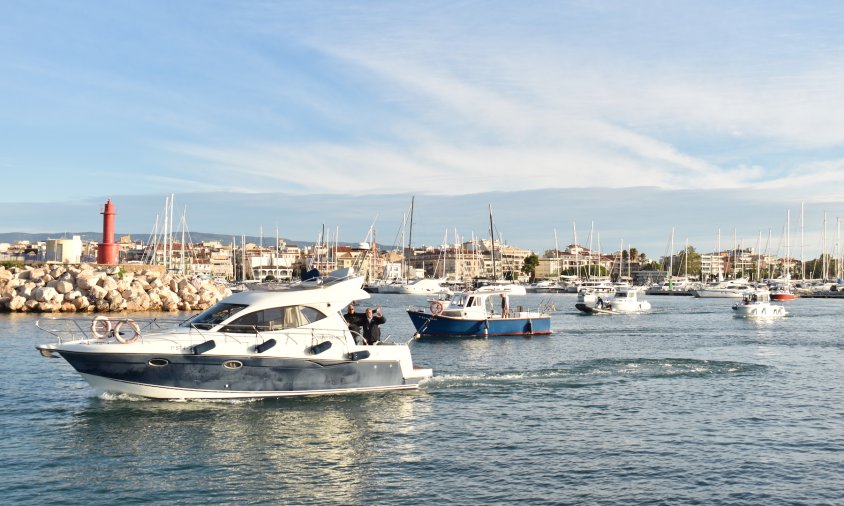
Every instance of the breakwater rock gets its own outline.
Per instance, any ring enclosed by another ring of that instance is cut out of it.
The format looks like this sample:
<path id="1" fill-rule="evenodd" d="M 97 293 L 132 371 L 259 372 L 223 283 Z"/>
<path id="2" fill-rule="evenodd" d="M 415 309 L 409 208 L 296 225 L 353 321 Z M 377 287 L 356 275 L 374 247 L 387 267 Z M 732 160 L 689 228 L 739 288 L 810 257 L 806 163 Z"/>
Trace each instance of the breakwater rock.
<path id="1" fill-rule="evenodd" d="M 232 293 L 224 285 L 196 277 L 163 272 L 152 268 L 131 272 L 118 267 L 83 264 L 79 265 L 56 264 L 39 267 L 28 266 L 6 269 L 0 265 L 0 311 L 23 312 L 106 312 L 129 311 L 188 311 L 205 309 Z"/>

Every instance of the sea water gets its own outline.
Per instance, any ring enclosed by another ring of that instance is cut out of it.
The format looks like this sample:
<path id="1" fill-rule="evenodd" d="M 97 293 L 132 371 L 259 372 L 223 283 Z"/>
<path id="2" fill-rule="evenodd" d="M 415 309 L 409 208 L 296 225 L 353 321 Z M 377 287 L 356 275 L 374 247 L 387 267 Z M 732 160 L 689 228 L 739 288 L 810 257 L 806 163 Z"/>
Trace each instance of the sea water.
<path id="1" fill-rule="evenodd" d="M 65 361 L 42 358 L 33 346 L 54 340 L 34 327 L 37 315 L 0 314 L 0 354 L 3 366 L 0 411 L 0 496 L 5 504 L 425 504 L 448 503 L 473 504 L 844 504 L 844 300 L 802 299 L 786 303 L 790 314 L 783 320 L 760 322 L 733 318 L 730 300 L 648 296 L 654 308 L 648 315 L 586 316 L 576 312 L 574 295 L 532 295 L 510 302 L 532 307 L 547 301 L 555 304 L 551 336 L 415 341 L 411 347 L 415 363 L 432 367 L 436 375 L 417 391 L 252 401 L 154 401 L 112 395 L 98 396 Z M 399 342 L 414 334 L 405 307 L 426 304 L 423 297 L 377 294 L 360 305 L 382 306 L 387 320 L 381 334 Z"/>

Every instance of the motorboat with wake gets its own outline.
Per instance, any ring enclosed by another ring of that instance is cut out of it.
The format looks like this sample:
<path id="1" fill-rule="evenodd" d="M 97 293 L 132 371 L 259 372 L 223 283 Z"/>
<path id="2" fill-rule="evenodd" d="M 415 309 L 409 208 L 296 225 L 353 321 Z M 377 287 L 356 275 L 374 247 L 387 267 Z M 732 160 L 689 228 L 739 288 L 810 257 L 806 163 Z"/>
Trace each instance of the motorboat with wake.
<path id="1" fill-rule="evenodd" d="M 784 306 L 771 304 L 769 291 L 765 290 L 745 293 L 742 301 L 732 306 L 735 317 L 761 319 L 767 319 L 784 317 L 787 313 Z"/>
<path id="2" fill-rule="evenodd" d="M 480 337 L 551 334 L 550 313 L 542 310 L 531 311 L 519 306 L 514 310 L 495 310 L 500 306 L 502 299 L 525 294 L 524 286 L 510 285 L 501 288 L 486 286 L 474 291 L 456 292 L 447 303 L 437 300 L 430 301 L 429 308 L 408 308 L 407 312 L 416 329 L 416 337 Z"/>
<path id="3" fill-rule="evenodd" d="M 169 328 L 144 327 L 133 319 L 99 316 L 89 323 L 78 319 L 41 319 L 38 326 L 58 337 L 58 343 L 37 345 L 43 356 L 64 358 L 98 391 L 161 399 L 214 399 L 263 398 L 409 389 L 416 389 L 422 380 L 432 377 L 432 369 L 414 366 L 408 343 L 381 342 L 375 345 L 357 344 L 340 312 L 352 301 L 368 299 L 370 295 L 361 289 L 363 279 L 346 269 L 299 284 L 287 290 L 266 292 L 248 291 L 233 294 L 207 310 L 176 326 Z"/>

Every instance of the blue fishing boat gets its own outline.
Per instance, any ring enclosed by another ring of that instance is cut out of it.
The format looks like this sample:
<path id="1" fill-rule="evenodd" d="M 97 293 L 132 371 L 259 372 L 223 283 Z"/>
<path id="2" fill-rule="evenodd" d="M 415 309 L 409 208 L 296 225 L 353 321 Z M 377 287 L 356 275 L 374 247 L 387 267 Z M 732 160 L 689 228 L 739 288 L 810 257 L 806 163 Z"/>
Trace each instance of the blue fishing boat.
<path id="1" fill-rule="evenodd" d="M 514 310 L 510 310 L 509 299 L 510 295 L 522 295 L 526 292 L 523 287 L 511 286 L 505 288 L 485 287 L 470 292 L 456 292 L 449 301 L 434 300 L 425 308 L 408 308 L 407 311 L 416 329 L 416 337 L 480 337 L 551 334 L 550 316 L 547 312 L 526 310 L 519 306 Z"/>

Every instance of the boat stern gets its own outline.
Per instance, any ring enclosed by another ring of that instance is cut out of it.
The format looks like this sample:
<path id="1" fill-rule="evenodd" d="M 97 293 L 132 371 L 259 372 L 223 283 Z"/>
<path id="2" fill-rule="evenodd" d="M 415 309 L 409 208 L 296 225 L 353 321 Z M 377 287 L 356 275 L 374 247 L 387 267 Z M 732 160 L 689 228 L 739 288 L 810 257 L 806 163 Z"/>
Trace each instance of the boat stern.
<path id="1" fill-rule="evenodd" d="M 404 375 L 404 379 L 406 384 L 418 385 L 422 381 L 429 379 L 433 377 L 433 372 L 432 368 L 423 367 L 415 364 L 412 366 L 412 370 Z"/>

